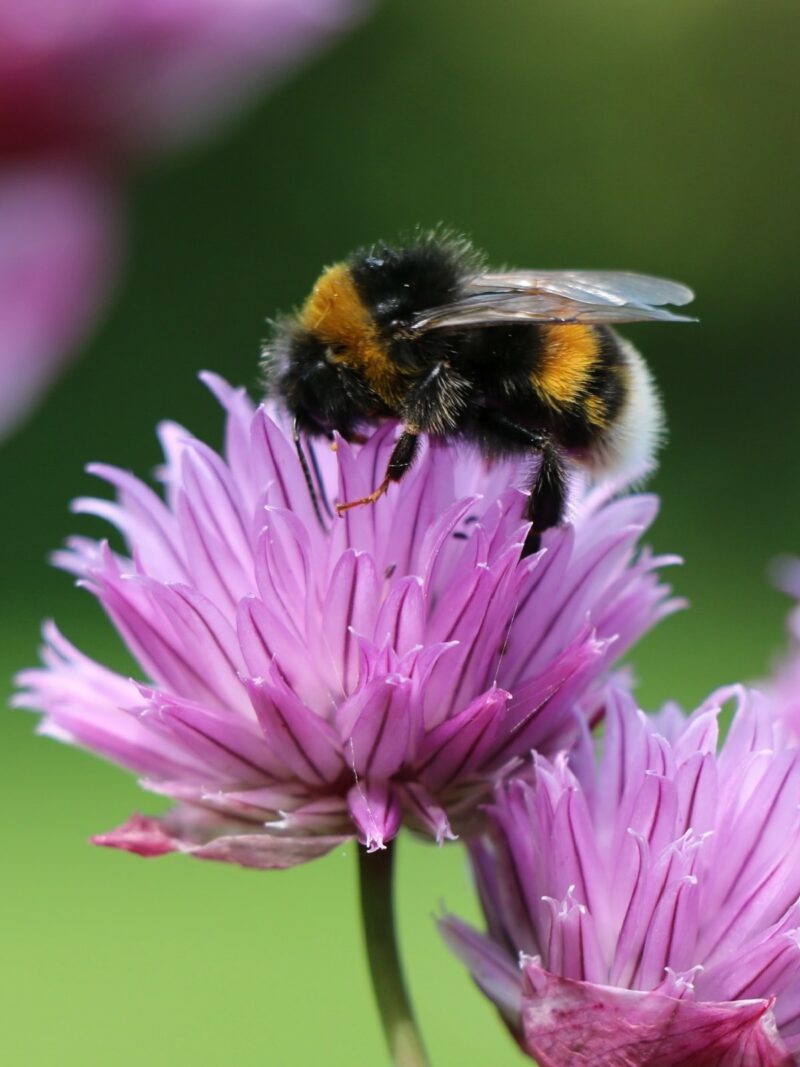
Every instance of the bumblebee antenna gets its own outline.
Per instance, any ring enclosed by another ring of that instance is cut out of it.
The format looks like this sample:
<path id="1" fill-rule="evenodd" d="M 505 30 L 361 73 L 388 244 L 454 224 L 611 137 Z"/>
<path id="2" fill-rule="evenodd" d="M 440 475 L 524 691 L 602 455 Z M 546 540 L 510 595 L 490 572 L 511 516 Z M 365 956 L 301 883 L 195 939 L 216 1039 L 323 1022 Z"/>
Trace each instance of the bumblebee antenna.
<path id="1" fill-rule="evenodd" d="M 293 439 L 316 517 L 321 528 L 326 532 L 328 530 L 319 507 L 319 501 L 306 456 L 303 449 L 298 422 L 295 418 L 293 425 Z M 314 457 L 314 466 L 317 467 L 316 459 L 312 450 L 312 457 Z"/>
<path id="2" fill-rule="evenodd" d="M 317 490 L 326 514 L 332 520 L 334 516 L 327 494 L 318 461 L 315 448 L 311 442 L 308 442 L 308 450 Z"/>

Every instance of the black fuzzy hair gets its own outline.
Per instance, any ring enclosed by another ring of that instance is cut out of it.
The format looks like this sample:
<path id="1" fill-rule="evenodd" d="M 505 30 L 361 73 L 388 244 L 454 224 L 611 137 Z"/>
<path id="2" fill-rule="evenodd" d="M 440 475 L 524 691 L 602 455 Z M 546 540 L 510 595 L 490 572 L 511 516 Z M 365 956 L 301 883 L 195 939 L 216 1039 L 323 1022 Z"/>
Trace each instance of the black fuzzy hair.
<path id="1" fill-rule="evenodd" d="M 348 261 L 350 272 L 362 300 L 379 328 L 401 325 L 421 311 L 451 302 L 460 295 L 463 280 L 483 270 L 483 259 L 466 238 L 443 229 L 415 233 L 404 242 L 392 245 L 380 242 L 357 252 Z"/>

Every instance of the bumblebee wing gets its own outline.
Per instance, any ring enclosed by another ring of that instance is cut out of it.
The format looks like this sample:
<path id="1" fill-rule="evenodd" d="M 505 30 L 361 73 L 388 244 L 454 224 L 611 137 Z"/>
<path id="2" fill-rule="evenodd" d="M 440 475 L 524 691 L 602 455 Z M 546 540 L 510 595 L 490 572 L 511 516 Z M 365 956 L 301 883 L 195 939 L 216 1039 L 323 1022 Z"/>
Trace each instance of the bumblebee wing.
<path id="1" fill-rule="evenodd" d="M 434 329 L 514 323 L 586 323 L 605 324 L 644 321 L 696 321 L 663 308 L 664 304 L 683 305 L 693 299 L 693 291 L 680 283 L 630 272 L 614 271 L 515 271 L 477 275 L 467 282 L 464 297 L 445 306 L 429 309 L 419 314 L 411 327 L 417 333 Z"/>
<path id="2" fill-rule="evenodd" d="M 672 304 L 679 306 L 690 302 L 694 296 L 693 291 L 681 283 L 638 273 L 619 271 L 513 271 L 502 273 L 489 273 L 476 276 L 469 281 L 466 287 L 467 294 L 491 292 L 514 292 L 519 293 L 546 292 L 584 302 L 617 305 L 643 306 Z"/>

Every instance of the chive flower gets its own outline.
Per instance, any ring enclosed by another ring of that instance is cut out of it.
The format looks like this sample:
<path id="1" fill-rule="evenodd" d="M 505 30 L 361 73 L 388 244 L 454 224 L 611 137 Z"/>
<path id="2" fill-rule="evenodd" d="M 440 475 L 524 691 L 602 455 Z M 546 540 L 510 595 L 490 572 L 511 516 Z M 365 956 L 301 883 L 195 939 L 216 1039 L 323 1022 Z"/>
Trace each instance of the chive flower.
<path id="1" fill-rule="evenodd" d="M 661 561 L 636 546 L 656 512 L 656 500 L 643 494 L 612 500 L 597 491 L 575 497 L 572 524 L 546 532 L 539 553 L 520 559 L 525 534 L 520 471 L 514 464 L 487 465 L 447 444 L 431 444 L 408 476 L 375 504 L 320 523 L 290 436 L 279 420 L 213 375 L 203 377 L 227 412 L 222 456 L 173 423 L 161 426 L 163 498 L 129 473 L 101 464 L 89 469 L 116 489 L 116 500 L 81 499 L 74 509 L 109 521 L 123 534 L 125 552 L 85 537 L 72 538 L 56 558 L 99 602 L 138 664 L 137 678 L 128 678 L 88 658 L 47 623 L 42 667 L 22 672 L 17 703 L 44 713 L 39 732 L 94 752 L 137 774 L 144 788 L 175 802 L 162 818 L 136 816 L 95 842 L 151 857 L 174 851 L 256 867 L 286 867 L 324 854 L 355 834 L 370 851 L 384 847 L 404 822 L 438 841 L 472 831 L 479 807 L 495 782 L 532 748 L 551 753 L 573 742 L 599 679 L 632 642 L 675 606 L 655 569 Z M 365 444 L 314 447 L 322 501 L 355 499 L 370 491 L 386 464 L 397 428 L 387 422 Z"/>
<path id="2" fill-rule="evenodd" d="M 471 856 L 488 930 L 483 935 L 450 916 L 440 924 L 446 941 L 470 970 L 478 986 L 492 1000 L 523 1049 L 542 1067 L 639 1067 L 775 1067 L 800 1062 L 800 752 L 786 744 L 786 735 L 758 693 L 733 688 L 717 692 L 687 719 L 673 707 L 654 717 L 644 717 L 628 693 L 615 690 L 608 699 L 601 750 L 594 754 L 586 736 L 570 756 L 534 757 L 531 775 L 501 785 L 489 813 L 490 830 L 471 845 Z M 719 708 L 730 699 L 737 704 L 730 731 L 717 753 Z"/>

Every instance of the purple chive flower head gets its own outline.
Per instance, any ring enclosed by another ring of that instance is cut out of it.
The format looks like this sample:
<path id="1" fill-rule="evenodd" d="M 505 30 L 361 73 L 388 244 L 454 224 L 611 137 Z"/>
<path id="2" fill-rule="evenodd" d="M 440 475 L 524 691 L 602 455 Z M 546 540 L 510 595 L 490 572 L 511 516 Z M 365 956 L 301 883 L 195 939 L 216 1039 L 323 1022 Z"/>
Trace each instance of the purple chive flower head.
<path id="1" fill-rule="evenodd" d="M 472 843 L 472 858 L 489 932 L 483 936 L 450 917 L 441 923 L 445 938 L 498 1008 L 523 1047 L 543 1067 L 633 1067 L 656 1064 L 660 1067 L 747 1067 L 800 1063 L 800 758 L 756 694 L 734 689 L 719 691 L 686 720 L 674 707 L 651 719 L 639 713 L 629 694 L 610 694 L 601 754 L 595 756 L 587 743 L 553 761 L 537 756 L 531 779 L 512 781 L 500 788 L 491 811 L 489 835 Z M 738 705 L 725 743 L 716 755 L 719 706 L 733 697 Z"/>
<path id="2" fill-rule="evenodd" d="M 293 445 L 278 422 L 213 375 L 204 379 L 228 411 L 223 457 L 174 424 L 162 426 L 164 500 L 129 473 L 101 465 L 90 469 L 115 487 L 118 500 L 78 500 L 74 507 L 112 522 L 128 542 L 125 555 L 88 538 L 73 538 L 56 560 L 96 596 L 140 666 L 139 679 L 124 678 L 82 655 L 48 624 L 43 668 L 23 672 L 18 703 L 43 711 L 41 732 L 91 750 L 139 774 L 143 786 L 177 802 L 162 820 L 137 817 L 97 842 L 151 856 L 175 850 L 260 867 L 287 866 L 326 852 L 355 833 L 370 850 L 386 845 L 404 820 L 440 841 L 467 821 L 496 778 L 532 746 L 550 752 L 570 743 L 578 731 L 577 699 L 586 697 L 610 663 L 672 606 L 654 569 L 660 561 L 637 551 L 637 540 L 656 512 L 653 497 L 633 496 L 610 503 L 597 494 L 577 500 L 573 525 L 548 532 L 538 555 L 519 559 L 526 528 L 514 465 L 486 466 L 445 446 L 430 447 L 409 475 L 373 506 L 352 510 L 321 529 Z M 385 467 L 397 429 L 387 423 L 362 446 L 316 447 L 327 497 L 350 500 L 370 491 Z"/>

